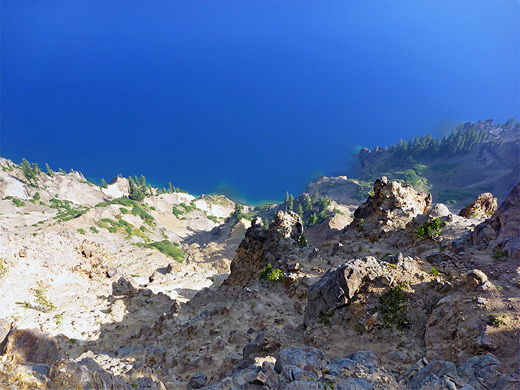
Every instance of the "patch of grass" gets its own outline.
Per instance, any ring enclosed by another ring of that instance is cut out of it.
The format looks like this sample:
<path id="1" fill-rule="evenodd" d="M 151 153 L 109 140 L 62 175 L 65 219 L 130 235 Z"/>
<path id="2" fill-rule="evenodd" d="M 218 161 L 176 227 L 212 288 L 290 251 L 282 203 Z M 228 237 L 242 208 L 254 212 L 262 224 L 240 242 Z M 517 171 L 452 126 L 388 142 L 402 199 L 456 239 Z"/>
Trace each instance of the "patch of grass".
<path id="1" fill-rule="evenodd" d="M 182 210 L 176 207 L 176 205 L 173 205 L 172 209 L 172 213 L 176 216 L 175 217 L 179 218 L 179 216 L 184 214 L 184 210 Z"/>
<path id="2" fill-rule="evenodd" d="M 407 315 L 407 311 L 405 303 L 407 299 L 402 290 L 402 285 L 397 287 L 389 288 L 380 298 L 380 310 L 383 322 L 385 326 L 391 328 L 395 325 L 398 330 L 403 330 L 410 327 L 410 320 Z"/>
<path id="3" fill-rule="evenodd" d="M 97 234 L 98 232 L 99 234 L 99 230 L 94 226 L 91 226 L 90 229 L 91 231 Z"/>
<path id="4" fill-rule="evenodd" d="M 85 235 L 86 233 L 84 229 L 81 228 L 77 230 L 80 234 Z"/>
<path id="5" fill-rule="evenodd" d="M 439 237 L 443 226 L 446 224 L 438 218 L 434 218 L 434 219 L 430 221 L 425 223 L 420 227 L 416 229 L 416 236 L 420 239 L 432 238 L 433 239 Z"/>
<path id="6" fill-rule="evenodd" d="M 185 253 L 179 248 L 179 244 L 167 240 L 159 241 L 146 244 L 140 243 L 135 244 L 140 247 L 153 248 L 158 250 L 162 253 L 173 258 L 176 262 L 182 262 L 185 257 Z"/>
<path id="7" fill-rule="evenodd" d="M 272 265 L 269 263 L 265 269 L 261 272 L 259 277 L 260 281 L 277 282 L 282 280 L 283 278 L 283 273 L 279 268 L 273 269 Z"/>

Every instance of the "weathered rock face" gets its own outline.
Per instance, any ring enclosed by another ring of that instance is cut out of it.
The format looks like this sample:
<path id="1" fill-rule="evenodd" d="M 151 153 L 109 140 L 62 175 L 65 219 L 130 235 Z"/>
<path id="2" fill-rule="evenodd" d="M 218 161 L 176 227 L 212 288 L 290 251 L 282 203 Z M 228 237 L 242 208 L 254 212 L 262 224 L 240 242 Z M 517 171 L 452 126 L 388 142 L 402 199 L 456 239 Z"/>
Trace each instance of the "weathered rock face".
<path id="1" fill-rule="evenodd" d="M 493 334 L 486 322 L 485 312 L 479 308 L 472 298 L 459 295 L 450 295 L 440 300 L 431 315 L 425 331 L 425 341 L 427 352 L 426 356 L 430 359 L 439 359 L 460 362 L 471 356 L 496 349 L 496 344 L 493 340 Z"/>
<path id="2" fill-rule="evenodd" d="M 23 361 L 38 364 L 51 364 L 58 356 L 59 347 L 56 339 L 47 335 L 36 329 L 23 329 L 21 330 L 13 330 L 9 333 L 4 351 L 2 352 L 5 354 L 16 356 Z"/>
<path id="3" fill-rule="evenodd" d="M 488 218 L 493 215 L 497 208 L 497 198 L 493 197 L 492 193 L 484 193 L 479 195 L 476 200 L 464 208 L 460 211 L 459 215 L 466 218 Z"/>
<path id="4" fill-rule="evenodd" d="M 77 247 L 77 251 L 86 259 L 74 268 L 74 272 L 81 272 L 86 274 L 90 278 L 98 277 L 103 278 L 107 276 L 107 272 L 110 266 L 111 258 L 106 252 L 104 247 L 100 244 L 91 242 L 85 240 Z"/>
<path id="5" fill-rule="evenodd" d="M 274 267 L 280 267 L 293 257 L 291 253 L 298 249 L 298 240 L 303 232 L 303 224 L 299 215 L 291 211 L 285 212 L 279 210 L 276 215 L 274 222 L 270 224 L 269 229 L 264 228 L 260 217 L 253 221 L 252 225 L 246 232 L 245 237 L 242 241 L 231 264 L 231 274 L 225 282 L 226 285 L 239 286 L 244 286 L 257 279 L 259 274 L 266 266 L 269 262 Z"/>
<path id="6" fill-rule="evenodd" d="M 413 370 L 407 375 L 407 383 L 410 389 L 414 390 L 455 389 L 459 388 L 481 390 L 493 388 L 497 381 L 501 372 L 500 363 L 497 357 L 490 353 L 482 356 L 473 356 L 461 365 L 457 367 L 453 362 L 436 360 L 428 363 L 421 360 L 416 364 L 423 367 Z"/>
<path id="7" fill-rule="evenodd" d="M 349 304 L 355 295 L 367 280 L 374 279 L 382 274 L 382 268 L 374 257 L 367 257 L 362 259 L 352 259 L 339 266 L 334 267 L 327 271 L 319 281 L 309 287 L 308 292 L 308 304 L 305 311 L 304 322 L 305 326 L 309 326 L 321 315 L 330 315 L 333 311 Z"/>
<path id="8" fill-rule="evenodd" d="M 365 203 L 360 206 L 354 213 L 354 221 L 348 226 L 359 231 L 366 231 L 373 235 L 377 235 L 398 228 L 402 228 L 416 216 L 427 212 L 431 206 L 432 200 L 431 194 L 427 194 L 416 191 L 412 186 L 406 185 L 393 181 L 388 181 L 386 177 L 382 177 L 381 179 L 377 179 L 374 184 L 374 195 L 370 196 Z"/>
<path id="9" fill-rule="evenodd" d="M 391 372 L 383 368 L 374 354 L 366 351 L 357 352 L 346 357 L 337 359 L 329 363 L 321 350 L 306 346 L 282 349 L 276 358 L 276 362 L 273 366 L 273 357 L 267 357 L 264 361 L 257 359 L 249 367 L 236 369 L 232 374 L 207 388 L 212 390 L 251 389 L 270 389 L 317 390 L 330 388 L 346 390 L 362 390 L 379 389 L 396 390 L 400 388 Z"/>
<path id="10" fill-rule="evenodd" d="M 49 371 L 49 390 L 73 389 L 90 389 L 94 388 L 120 390 L 128 390 L 132 388 L 123 380 L 115 377 L 104 370 L 91 358 L 85 358 L 78 363 L 64 358 L 60 358 L 54 362 Z"/>
<path id="11" fill-rule="evenodd" d="M 513 259 L 520 259 L 520 181 L 496 211 L 492 217 L 477 226 L 471 236 L 472 243 L 482 250 L 487 247 L 496 248 L 500 248 L 507 252 L 509 257 Z"/>

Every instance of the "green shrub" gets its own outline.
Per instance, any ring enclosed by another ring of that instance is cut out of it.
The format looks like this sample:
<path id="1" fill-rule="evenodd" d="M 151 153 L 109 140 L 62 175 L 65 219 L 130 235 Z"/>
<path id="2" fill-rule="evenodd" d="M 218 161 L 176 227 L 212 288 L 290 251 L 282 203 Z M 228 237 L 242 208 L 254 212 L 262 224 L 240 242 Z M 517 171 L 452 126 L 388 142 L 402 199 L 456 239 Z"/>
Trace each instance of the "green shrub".
<path id="1" fill-rule="evenodd" d="M 40 193 L 38 192 L 36 192 L 33 197 L 33 198 L 35 201 L 39 201 L 40 199 Z"/>
<path id="2" fill-rule="evenodd" d="M 50 300 L 46 295 L 47 290 L 43 287 L 43 282 L 39 281 L 38 284 L 38 288 L 33 290 L 35 298 L 35 304 L 34 309 L 45 313 L 55 309 L 56 307 Z"/>
<path id="3" fill-rule="evenodd" d="M 435 238 L 439 237 L 443 226 L 446 225 L 439 218 L 435 218 L 430 221 L 425 223 L 420 227 L 416 229 L 416 236 L 420 239 Z"/>
<path id="4" fill-rule="evenodd" d="M 12 198 L 12 202 L 18 207 L 22 207 L 26 205 L 24 201 L 21 200 L 16 198 Z"/>
<path id="5" fill-rule="evenodd" d="M 91 226 L 90 229 L 91 231 L 95 233 L 99 233 L 99 231 L 95 226 Z"/>
<path id="6" fill-rule="evenodd" d="M 380 298 L 380 310 L 383 322 L 385 326 L 391 328 L 395 325 L 399 331 L 408 328 L 410 325 L 410 320 L 407 316 L 407 311 L 405 303 L 407 299 L 405 295 L 402 291 L 403 285 L 397 287 L 389 288 Z"/>
<path id="7" fill-rule="evenodd" d="M 212 221 L 216 224 L 218 224 L 218 218 L 216 216 L 208 215 L 207 214 L 207 218 Z"/>
<path id="8" fill-rule="evenodd" d="M 176 216 L 175 217 L 179 218 L 179 216 L 184 214 L 184 211 L 180 209 L 177 208 L 176 205 L 173 205 L 172 209 L 172 213 Z"/>
<path id="9" fill-rule="evenodd" d="M 80 234 L 85 235 L 86 233 L 84 229 L 81 228 L 77 230 Z"/>
<path id="10" fill-rule="evenodd" d="M 283 272 L 279 269 L 278 268 L 274 269 L 273 268 L 271 264 L 269 263 L 266 268 L 262 271 L 259 277 L 260 281 L 264 281 L 273 282 L 281 281 L 283 278 Z"/>
<path id="11" fill-rule="evenodd" d="M 494 251 L 493 258 L 497 260 L 502 262 L 507 261 L 509 257 L 507 252 L 504 250 L 500 248 Z"/>

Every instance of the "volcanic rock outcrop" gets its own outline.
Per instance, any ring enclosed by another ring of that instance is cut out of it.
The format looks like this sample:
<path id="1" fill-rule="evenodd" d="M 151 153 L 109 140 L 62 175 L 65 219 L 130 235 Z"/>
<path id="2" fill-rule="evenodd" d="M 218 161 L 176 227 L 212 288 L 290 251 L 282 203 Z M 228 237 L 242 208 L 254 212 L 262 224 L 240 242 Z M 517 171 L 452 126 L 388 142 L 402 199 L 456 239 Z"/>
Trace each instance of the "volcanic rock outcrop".
<path id="1" fill-rule="evenodd" d="M 492 217 L 477 226 L 471 236 L 472 243 L 479 248 L 484 248 L 488 247 L 496 249 L 501 249 L 508 253 L 509 258 L 516 259 L 520 259 L 520 181 L 496 211 Z"/>
<path id="2" fill-rule="evenodd" d="M 260 272 L 269 264 L 275 267 L 283 267 L 290 259 L 295 257 L 294 253 L 298 248 L 298 240 L 303 232 L 303 224 L 299 215 L 291 211 L 286 212 L 279 210 L 275 216 L 274 222 L 270 224 L 268 230 L 264 227 L 260 218 L 254 220 L 251 227 L 246 232 L 245 237 L 238 248 L 235 256 L 231 264 L 231 274 L 225 282 L 226 285 L 237 286 L 245 286 L 253 280 L 257 279 Z"/>
<path id="3" fill-rule="evenodd" d="M 470 217 L 479 218 L 488 218 L 493 215 L 497 208 L 497 198 L 493 197 L 492 193 L 484 193 L 479 195 L 477 199 L 473 202 L 464 208 L 460 211 L 459 215 L 466 218 L 472 218 Z"/>
<path id="4" fill-rule="evenodd" d="M 384 233 L 398 228 L 402 228 L 416 216 L 427 212 L 430 208 L 432 201 L 431 195 L 416 191 L 412 186 L 393 181 L 389 181 L 385 176 L 375 181 L 373 189 L 374 193 L 354 212 L 354 220 L 348 227 L 367 232 L 372 236 L 379 236 Z"/>

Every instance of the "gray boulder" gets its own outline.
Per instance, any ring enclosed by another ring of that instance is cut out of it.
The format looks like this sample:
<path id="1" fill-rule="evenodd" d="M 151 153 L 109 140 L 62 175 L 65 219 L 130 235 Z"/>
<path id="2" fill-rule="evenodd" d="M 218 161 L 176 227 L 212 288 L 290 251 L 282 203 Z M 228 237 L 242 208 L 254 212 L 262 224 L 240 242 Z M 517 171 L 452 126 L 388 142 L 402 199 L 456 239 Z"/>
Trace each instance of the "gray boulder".
<path id="1" fill-rule="evenodd" d="M 308 303 L 305 311 L 304 320 L 304 324 L 307 328 L 319 317 L 325 315 L 330 315 L 334 311 L 350 304 L 351 300 L 367 280 L 373 280 L 383 272 L 382 268 L 374 257 L 366 257 L 362 259 L 352 259 L 339 266 L 329 269 L 322 277 L 319 281 L 309 287 L 308 292 Z"/>

